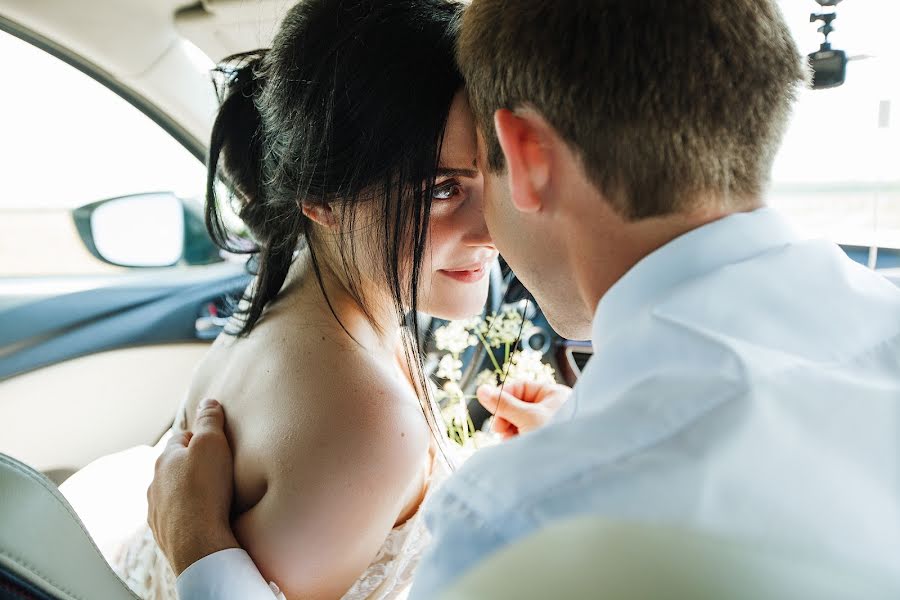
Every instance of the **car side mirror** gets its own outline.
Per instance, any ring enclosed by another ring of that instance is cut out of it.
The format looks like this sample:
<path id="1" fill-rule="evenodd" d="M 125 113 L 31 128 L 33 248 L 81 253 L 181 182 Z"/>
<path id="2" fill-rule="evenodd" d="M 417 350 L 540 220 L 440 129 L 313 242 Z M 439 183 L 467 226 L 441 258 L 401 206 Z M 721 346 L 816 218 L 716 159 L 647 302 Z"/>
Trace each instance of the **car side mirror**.
<path id="1" fill-rule="evenodd" d="M 223 260 L 206 232 L 200 210 L 169 192 L 137 194 L 103 200 L 76 209 L 73 213 L 75 224 L 81 238 L 90 253 L 100 260 L 117 266 L 143 268 L 169 267 L 178 264 L 207 264 Z"/>

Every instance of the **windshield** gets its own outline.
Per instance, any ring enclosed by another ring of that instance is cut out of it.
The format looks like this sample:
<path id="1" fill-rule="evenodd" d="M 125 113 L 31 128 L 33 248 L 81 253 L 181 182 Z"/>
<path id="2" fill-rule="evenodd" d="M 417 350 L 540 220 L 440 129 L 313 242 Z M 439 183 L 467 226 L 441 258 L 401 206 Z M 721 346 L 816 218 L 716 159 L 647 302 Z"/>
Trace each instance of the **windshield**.
<path id="1" fill-rule="evenodd" d="M 826 90 L 802 90 L 790 126 L 774 166 L 769 203 L 788 214 L 798 228 L 809 236 L 827 237 L 849 248 L 900 248 L 900 83 L 896 75 L 900 66 L 900 50 L 894 42 L 892 9 L 896 9 L 896 0 L 845 0 L 837 6 L 836 31 L 829 37 L 834 48 L 846 51 L 852 62 L 848 64 L 846 82 L 843 86 Z M 814 0 L 781 0 L 781 6 L 803 53 L 817 51 L 823 38 L 817 30 L 821 23 L 810 23 L 810 13 L 824 11 Z M 881 261 L 878 266 L 900 266 Z"/>

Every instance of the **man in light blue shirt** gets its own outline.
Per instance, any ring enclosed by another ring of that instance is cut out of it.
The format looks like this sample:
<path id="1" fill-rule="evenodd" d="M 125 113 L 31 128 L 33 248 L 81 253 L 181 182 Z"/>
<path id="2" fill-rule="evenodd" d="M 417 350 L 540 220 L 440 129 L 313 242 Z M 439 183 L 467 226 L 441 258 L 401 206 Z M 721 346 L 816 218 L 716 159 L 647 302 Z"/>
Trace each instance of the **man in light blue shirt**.
<path id="1" fill-rule="evenodd" d="M 850 560 L 900 572 L 900 289 L 847 258 L 840 249 L 826 242 L 802 242 L 773 210 L 762 209 L 725 218 L 681 236 L 644 259 L 602 296 L 593 325 L 595 355 L 576 386 L 574 396 L 552 424 L 473 457 L 428 503 L 426 518 L 435 542 L 417 572 L 412 598 L 430 598 L 489 554 L 559 518 L 581 515 L 601 515 L 614 519 L 668 524 Z"/>
<path id="2" fill-rule="evenodd" d="M 462 22 L 459 56 L 480 130 L 479 166 L 485 174 L 485 218 L 497 246 L 562 336 L 593 341 L 595 354 L 567 403 L 557 387 L 543 403 L 540 392 L 502 400 L 482 391 L 481 400 L 496 411 L 501 424 L 524 435 L 475 456 L 429 499 L 424 509 L 434 541 L 418 570 L 411 597 L 430 599 L 488 555 L 554 521 L 583 514 L 695 528 L 722 535 L 815 551 L 900 573 L 900 292 L 885 278 L 851 262 L 833 243 L 803 240 L 772 210 L 763 208 L 764 189 L 796 87 L 805 79 L 800 57 L 773 0 L 684 0 L 677 2 L 522 0 L 474 0 Z M 209 491 L 219 473 L 211 466 L 224 454 L 214 442 L 184 449 L 176 440 L 150 491 L 154 530 L 167 553 L 196 560 L 178 579 L 182 600 L 273 597 L 245 552 L 229 547 L 226 514 L 197 519 L 203 505 L 192 505 L 190 489 Z M 220 439 L 221 412 L 212 406 L 199 422 L 211 440 Z M 549 414 L 542 408 L 563 404 L 551 424 L 525 433 Z M 179 536 L 171 522 L 188 527 Z"/>

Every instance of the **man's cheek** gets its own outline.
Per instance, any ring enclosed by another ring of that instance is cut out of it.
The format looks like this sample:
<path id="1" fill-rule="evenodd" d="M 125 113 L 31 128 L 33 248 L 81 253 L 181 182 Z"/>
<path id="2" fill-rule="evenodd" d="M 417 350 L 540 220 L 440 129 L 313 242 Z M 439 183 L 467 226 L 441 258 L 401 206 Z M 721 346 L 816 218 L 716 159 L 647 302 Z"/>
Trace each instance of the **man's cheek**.
<path id="1" fill-rule="evenodd" d="M 499 210 L 495 203 L 491 202 L 485 204 L 484 213 L 484 217 L 486 225 L 491 236 L 496 244 L 504 245 L 505 240 L 505 229 L 503 219 L 503 212 Z M 498 248 L 502 254 L 503 248 Z"/>

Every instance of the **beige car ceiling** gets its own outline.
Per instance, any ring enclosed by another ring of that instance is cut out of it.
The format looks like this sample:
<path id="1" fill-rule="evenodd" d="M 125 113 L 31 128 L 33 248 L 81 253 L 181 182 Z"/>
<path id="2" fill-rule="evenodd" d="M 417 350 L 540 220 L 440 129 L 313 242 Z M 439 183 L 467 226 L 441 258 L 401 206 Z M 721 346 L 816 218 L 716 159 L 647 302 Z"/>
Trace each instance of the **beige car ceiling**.
<path id="1" fill-rule="evenodd" d="M 215 100 L 208 72 L 214 61 L 233 53 L 268 46 L 281 17 L 294 2 L 283 0 L 207 0 L 199 2 L 175 0 L 0 0 L 0 17 L 14 29 L 27 31 L 29 35 L 47 47 L 78 57 L 81 61 L 158 109 L 191 141 L 205 148 L 215 109 Z"/>

